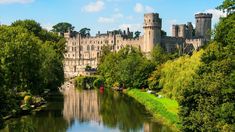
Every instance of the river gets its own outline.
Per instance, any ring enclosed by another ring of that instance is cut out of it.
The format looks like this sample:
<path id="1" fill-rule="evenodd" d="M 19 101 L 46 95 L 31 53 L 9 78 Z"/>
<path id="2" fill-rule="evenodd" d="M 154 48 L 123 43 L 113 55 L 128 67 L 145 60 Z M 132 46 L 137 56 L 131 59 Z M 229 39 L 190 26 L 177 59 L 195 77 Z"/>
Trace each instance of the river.
<path id="1" fill-rule="evenodd" d="M 18 118 L 14 118 L 6 121 L 6 125 L 4 129 L 0 130 L 0 132 L 120 132 L 154 132 L 171 131 L 168 127 L 162 125 L 154 121 L 152 116 L 145 110 L 145 108 L 133 99 L 121 93 L 110 91 L 112 90 L 79 90 L 75 89 L 73 84 L 66 83 L 64 86 L 65 90 L 63 90 L 62 94 L 55 94 L 48 99 L 48 103 L 46 108 L 38 112 Z"/>

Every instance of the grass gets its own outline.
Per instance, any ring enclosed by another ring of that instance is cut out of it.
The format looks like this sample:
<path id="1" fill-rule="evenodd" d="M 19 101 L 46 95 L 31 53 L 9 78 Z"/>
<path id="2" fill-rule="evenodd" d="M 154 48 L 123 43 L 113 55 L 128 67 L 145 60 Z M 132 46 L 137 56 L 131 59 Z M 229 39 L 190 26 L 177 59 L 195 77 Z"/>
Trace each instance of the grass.
<path id="1" fill-rule="evenodd" d="M 126 94 L 132 97 L 145 106 L 148 111 L 153 114 L 153 115 L 157 120 L 161 120 L 162 123 L 168 125 L 173 126 L 173 128 L 177 128 L 179 127 L 177 123 L 179 122 L 178 114 L 177 116 L 179 106 L 178 105 L 177 101 L 166 98 L 158 98 L 155 96 L 146 92 L 141 92 L 140 90 L 134 89 L 130 89 L 132 90 L 127 90 Z"/>

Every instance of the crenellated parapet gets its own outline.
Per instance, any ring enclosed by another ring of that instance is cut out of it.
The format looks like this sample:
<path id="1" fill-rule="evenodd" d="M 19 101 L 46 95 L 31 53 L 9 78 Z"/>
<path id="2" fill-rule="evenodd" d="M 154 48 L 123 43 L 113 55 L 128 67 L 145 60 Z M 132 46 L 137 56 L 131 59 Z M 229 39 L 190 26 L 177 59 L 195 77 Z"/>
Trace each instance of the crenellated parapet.
<path id="1" fill-rule="evenodd" d="M 212 14 L 210 13 L 198 13 L 200 14 L 195 14 L 195 18 L 197 19 L 198 18 L 212 18 Z"/>

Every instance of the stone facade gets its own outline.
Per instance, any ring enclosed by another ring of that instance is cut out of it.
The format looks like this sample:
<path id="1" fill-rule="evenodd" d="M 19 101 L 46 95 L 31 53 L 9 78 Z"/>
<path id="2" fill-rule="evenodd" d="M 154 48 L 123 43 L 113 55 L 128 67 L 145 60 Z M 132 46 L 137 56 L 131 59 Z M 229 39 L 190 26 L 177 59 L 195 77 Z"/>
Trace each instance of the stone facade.
<path id="1" fill-rule="evenodd" d="M 186 24 L 174 25 L 172 27 L 172 36 L 164 36 L 161 34 L 162 20 L 157 13 L 150 13 L 144 15 L 144 26 L 143 24 L 144 31 L 144 35 L 136 38 L 126 36 L 133 36 L 133 32 L 130 32 L 128 27 L 127 31 L 121 32 L 109 31 L 101 35 L 99 31 L 95 36 L 82 37 L 79 33 L 75 36 L 70 33 L 70 32 L 63 34 L 67 41 L 66 46 L 67 53 L 65 53 L 64 69 L 66 77 L 77 76 L 79 72 L 83 70 L 87 66 L 91 66 L 92 68 L 96 68 L 98 64 L 98 58 L 100 57 L 103 46 L 107 45 L 111 46 L 111 51 L 118 51 L 124 47 L 128 45 L 135 47 L 140 48 L 144 54 L 149 55 L 149 54 L 156 44 L 159 44 L 165 48 L 167 52 L 172 52 L 177 49 L 183 52 L 189 52 L 194 49 L 197 49 L 203 45 L 206 41 L 210 40 L 210 36 L 207 32 L 211 30 L 211 22 L 212 14 L 207 14 L 201 13 L 195 15 L 196 21 L 196 30 L 190 22 Z M 195 30 L 195 36 L 194 32 Z"/>

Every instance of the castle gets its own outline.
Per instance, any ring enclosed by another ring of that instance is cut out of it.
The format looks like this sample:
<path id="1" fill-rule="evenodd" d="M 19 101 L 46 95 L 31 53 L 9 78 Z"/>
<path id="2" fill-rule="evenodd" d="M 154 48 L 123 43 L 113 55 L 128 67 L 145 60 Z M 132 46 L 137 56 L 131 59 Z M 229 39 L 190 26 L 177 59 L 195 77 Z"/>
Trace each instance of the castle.
<path id="1" fill-rule="evenodd" d="M 64 62 L 64 71 L 66 76 L 76 76 L 88 66 L 96 68 L 98 63 L 98 59 L 101 55 L 102 48 L 104 45 L 108 45 L 111 47 L 111 51 L 118 51 L 124 47 L 128 45 L 135 47 L 140 48 L 143 53 L 147 55 L 151 52 L 155 45 L 159 44 L 164 47 L 167 52 L 173 52 L 177 50 L 177 49 L 182 52 L 189 52 L 193 50 L 196 50 L 209 41 L 211 37 L 210 35 L 212 14 L 204 13 L 195 14 L 196 24 L 195 30 L 191 22 L 186 23 L 188 24 L 172 25 L 172 36 L 167 36 L 162 33 L 162 19 L 160 18 L 158 13 L 150 13 L 144 15 L 144 23 L 143 27 L 144 31 L 144 35 L 136 37 L 127 37 L 129 36 L 133 36 L 133 32 L 130 32 L 128 27 L 127 31 L 122 32 L 120 31 L 109 31 L 106 33 L 102 34 L 99 32 L 94 36 L 87 36 L 83 37 L 81 34 L 73 35 L 69 32 L 63 34 L 67 42 L 66 47 L 67 53 L 64 54 L 65 59 Z"/>

